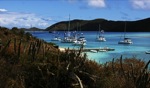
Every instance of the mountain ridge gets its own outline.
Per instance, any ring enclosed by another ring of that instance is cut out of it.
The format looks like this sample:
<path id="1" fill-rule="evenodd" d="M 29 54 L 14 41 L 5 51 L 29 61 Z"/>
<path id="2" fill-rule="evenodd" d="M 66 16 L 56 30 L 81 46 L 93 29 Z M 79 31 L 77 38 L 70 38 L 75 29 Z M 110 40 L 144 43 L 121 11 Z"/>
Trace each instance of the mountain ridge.
<path id="1" fill-rule="evenodd" d="M 141 20 L 132 21 L 118 21 L 108 20 L 100 18 L 96 18 L 98 19 L 88 20 L 84 20 L 78 19 L 70 20 L 70 31 L 76 30 L 85 31 L 98 31 L 99 24 L 101 25 L 101 29 L 106 31 L 109 32 L 123 32 L 125 27 L 125 22 L 126 22 L 126 30 L 129 32 L 150 32 L 150 18 L 141 19 Z M 56 23 L 50 26 L 45 29 L 47 31 L 64 31 L 68 30 L 68 25 L 69 21 L 62 21 L 57 23 Z"/>

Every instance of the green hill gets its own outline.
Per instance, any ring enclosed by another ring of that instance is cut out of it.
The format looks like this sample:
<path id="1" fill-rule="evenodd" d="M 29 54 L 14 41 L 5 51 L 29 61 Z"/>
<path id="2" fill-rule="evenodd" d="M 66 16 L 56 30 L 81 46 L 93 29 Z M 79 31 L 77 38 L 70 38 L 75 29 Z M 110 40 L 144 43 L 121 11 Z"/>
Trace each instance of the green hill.
<path id="1" fill-rule="evenodd" d="M 84 20 L 74 19 L 76 20 L 71 20 L 70 23 L 70 30 L 74 30 L 89 31 L 97 31 L 98 29 L 99 24 L 101 25 L 101 29 L 102 29 L 109 32 L 123 32 L 124 30 L 125 25 L 125 21 L 115 21 L 103 19 L 86 20 Z M 129 32 L 150 32 L 150 27 L 149 22 L 150 24 L 150 18 L 147 18 L 145 19 L 133 21 L 126 21 L 127 27 L 126 25 L 126 30 Z M 68 27 L 69 21 L 63 21 L 59 22 L 50 26 L 45 29 L 47 31 L 59 30 L 60 31 L 68 30 Z"/>

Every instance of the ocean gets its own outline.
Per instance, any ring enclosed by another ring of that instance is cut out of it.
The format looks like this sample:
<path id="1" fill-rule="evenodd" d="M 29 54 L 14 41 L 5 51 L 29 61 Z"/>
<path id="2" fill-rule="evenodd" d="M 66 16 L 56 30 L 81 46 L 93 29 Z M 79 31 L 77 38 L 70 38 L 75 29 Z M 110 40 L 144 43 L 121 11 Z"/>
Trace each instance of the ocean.
<path id="1" fill-rule="evenodd" d="M 149 59 L 150 61 L 150 54 L 145 54 L 145 50 L 146 51 L 150 50 L 150 32 L 126 32 L 126 36 L 132 39 L 133 43 L 134 44 L 128 45 L 126 45 L 118 44 L 118 40 L 119 41 L 123 38 L 124 32 L 105 32 L 104 35 L 106 39 L 106 42 L 100 42 L 96 41 L 96 39 L 98 31 L 82 31 L 83 34 L 87 41 L 86 43 L 87 45 L 83 48 L 101 48 L 105 47 L 114 48 L 115 50 L 116 51 L 100 52 L 96 53 L 88 52 L 86 53 L 88 57 L 88 59 L 95 61 L 99 63 L 104 63 L 110 61 L 112 61 L 113 57 L 115 59 L 120 58 L 121 55 L 123 55 L 123 58 L 128 58 L 137 57 L 135 58 L 140 59 L 147 62 Z M 52 38 L 54 38 L 54 34 L 47 31 L 32 31 L 31 34 L 36 37 L 45 40 L 47 42 L 52 42 L 59 46 L 59 47 L 64 48 L 79 48 L 79 46 L 75 46 L 71 43 L 62 43 L 58 41 L 51 41 Z M 63 31 L 59 31 L 59 35 L 62 39 L 64 35 L 64 33 Z"/>

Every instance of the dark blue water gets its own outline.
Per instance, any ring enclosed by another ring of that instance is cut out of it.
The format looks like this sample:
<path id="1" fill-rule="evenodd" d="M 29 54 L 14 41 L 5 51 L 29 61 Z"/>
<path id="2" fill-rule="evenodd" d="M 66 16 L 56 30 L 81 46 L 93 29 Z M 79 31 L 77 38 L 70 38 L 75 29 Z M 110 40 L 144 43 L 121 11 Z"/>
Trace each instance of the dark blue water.
<path id="1" fill-rule="evenodd" d="M 100 42 L 96 41 L 97 33 L 97 31 L 85 31 L 81 33 L 83 33 L 87 41 L 87 46 L 86 44 L 85 48 L 96 48 L 105 47 L 114 48 L 115 50 L 116 51 L 102 52 L 95 53 L 87 52 L 87 54 L 89 59 L 94 60 L 97 62 L 104 63 L 108 61 L 110 61 L 114 58 L 119 58 L 122 54 L 124 58 L 128 58 L 135 57 L 142 60 L 147 61 L 150 59 L 150 54 L 145 54 L 145 51 L 150 50 L 150 32 L 132 32 L 126 33 L 126 36 L 131 38 L 133 42 L 133 44 L 131 45 L 124 45 L 118 44 L 118 41 L 123 38 L 124 33 L 122 32 L 105 32 L 104 35 L 107 41 L 105 42 Z M 42 39 L 48 42 L 53 42 L 60 46 L 58 47 L 67 48 L 80 48 L 75 46 L 74 46 L 71 44 L 67 43 L 63 43 L 56 41 L 51 41 L 51 39 L 55 36 L 51 33 L 47 32 L 31 32 L 32 34 L 38 38 Z M 63 37 L 63 32 L 60 32 L 60 37 L 64 38 Z"/>

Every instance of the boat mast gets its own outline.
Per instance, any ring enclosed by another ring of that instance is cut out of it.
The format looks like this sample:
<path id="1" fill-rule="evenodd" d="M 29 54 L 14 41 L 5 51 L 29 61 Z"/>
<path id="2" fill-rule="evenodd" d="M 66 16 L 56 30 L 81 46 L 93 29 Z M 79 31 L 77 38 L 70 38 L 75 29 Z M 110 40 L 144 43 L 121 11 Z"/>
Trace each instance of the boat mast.
<path id="1" fill-rule="evenodd" d="M 124 39 L 126 35 L 126 25 L 127 25 L 125 20 L 125 24 L 124 33 Z"/>
<path id="2" fill-rule="evenodd" d="M 68 33 L 70 29 L 70 13 L 69 16 L 69 20 L 68 29 Z"/>
<path id="3" fill-rule="evenodd" d="M 96 38 L 100 38 L 99 37 L 101 33 L 99 32 L 101 32 L 100 29 L 100 23 L 98 27 L 98 31 L 96 37 Z"/>
<path id="4" fill-rule="evenodd" d="M 99 23 L 99 33 L 100 35 L 98 36 L 101 36 L 100 25 Z"/>

